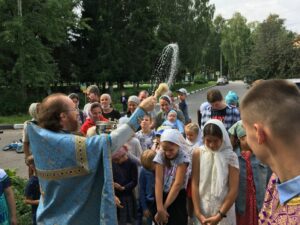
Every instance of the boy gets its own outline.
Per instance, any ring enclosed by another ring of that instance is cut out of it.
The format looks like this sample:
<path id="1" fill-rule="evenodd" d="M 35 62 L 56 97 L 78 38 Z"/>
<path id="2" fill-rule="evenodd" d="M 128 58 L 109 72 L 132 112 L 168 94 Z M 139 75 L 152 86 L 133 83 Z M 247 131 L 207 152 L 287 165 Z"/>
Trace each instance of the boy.
<path id="1" fill-rule="evenodd" d="M 271 178 L 266 192 L 264 204 L 259 216 L 259 224 L 300 224 L 300 216 L 299 212 L 300 208 L 300 185 L 300 166 L 299 162 L 300 156 L 300 141 L 299 137 L 300 133 L 300 122 L 299 118 L 300 112 L 300 93 L 297 86 L 284 80 L 267 80 L 251 88 L 243 99 L 241 106 L 241 113 L 244 127 L 247 134 L 247 141 L 257 158 L 269 166 L 274 173 Z"/>
<path id="2" fill-rule="evenodd" d="M 36 214 L 39 202 L 40 196 L 41 192 L 40 194 L 39 182 L 38 178 L 35 174 L 35 171 L 36 173 L 33 157 L 32 155 L 27 158 L 27 161 L 29 165 L 29 166 L 33 171 L 33 175 L 30 177 L 25 189 L 25 203 L 31 205 L 32 207 L 32 219 L 33 225 L 36 225 Z"/>
<path id="3" fill-rule="evenodd" d="M 186 102 L 186 98 L 188 93 L 186 89 L 185 88 L 181 88 L 177 91 L 178 93 L 179 105 L 179 109 L 183 112 L 185 119 L 185 125 L 191 122 L 191 120 L 189 116 L 188 110 L 188 106 Z"/>

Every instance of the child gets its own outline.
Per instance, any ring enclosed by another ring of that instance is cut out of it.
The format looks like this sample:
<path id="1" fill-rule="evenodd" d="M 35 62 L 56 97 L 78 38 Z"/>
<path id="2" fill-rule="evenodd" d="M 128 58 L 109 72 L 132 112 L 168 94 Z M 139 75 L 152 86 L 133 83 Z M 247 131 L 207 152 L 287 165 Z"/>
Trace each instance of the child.
<path id="1" fill-rule="evenodd" d="M 152 223 L 154 209 L 155 205 L 154 200 L 154 194 L 155 186 L 154 188 L 155 180 L 155 174 L 154 176 L 155 165 L 153 161 L 154 157 L 156 156 L 156 152 L 152 150 L 146 150 L 142 153 L 141 158 L 141 163 L 143 167 L 141 168 L 139 180 L 139 201 L 143 216 L 146 218 L 146 223 L 147 225 L 151 225 Z M 142 224 L 140 219 L 140 224 Z"/>
<path id="2" fill-rule="evenodd" d="M 204 145 L 194 151 L 192 158 L 192 197 L 195 215 L 198 219 L 197 224 L 204 224 L 235 225 L 236 221 L 234 203 L 238 193 L 238 186 L 239 182 L 238 178 L 239 170 L 239 166 L 237 156 L 232 150 L 232 148 L 228 134 L 222 122 L 215 119 L 210 119 L 204 126 L 203 133 Z"/>
<path id="3" fill-rule="evenodd" d="M 186 89 L 185 88 L 181 88 L 177 91 L 178 93 L 179 104 L 179 109 L 182 111 L 185 118 L 185 124 L 187 124 L 191 122 L 191 120 L 189 116 L 188 110 L 188 106 L 186 102 L 186 98 L 188 93 Z"/>
<path id="4" fill-rule="evenodd" d="M 167 120 L 164 121 L 162 125 L 163 126 L 168 126 L 172 128 L 172 129 L 176 129 L 180 131 L 180 133 L 184 134 L 184 127 L 183 123 L 179 120 L 177 118 L 177 112 L 174 110 L 170 110 L 167 115 Z"/>
<path id="5" fill-rule="evenodd" d="M 139 141 L 143 151 L 147 149 L 151 149 L 151 148 L 153 144 L 153 140 L 155 137 L 155 131 L 151 129 L 152 119 L 150 116 L 151 115 L 145 115 L 140 123 L 141 129 L 140 131 L 136 132 L 136 136 Z"/>
<path id="6" fill-rule="evenodd" d="M 153 161 L 156 163 L 155 168 L 155 195 L 157 210 L 155 217 L 155 221 L 159 224 L 162 223 L 170 225 L 187 225 L 186 195 L 185 189 L 187 180 L 187 168 L 190 162 L 190 158 L 187 153 L 185 141 L 183 137 L 179 131 L 174 129 L 166 129 L 161 136 L 161 150 L 158 152 Z"/>
<path id="7" fill-rule="evenodd" d="M 3 225 L 15 225 L 17 224 L 16 211 L 16 207 L 14 195 L 13 190 L 12 191 L 10 180 L 8 176 L 4 170 L 0 168 L 0 224 Z"/>
<path id="8" fill-rule="evenodd" d="M 39 182 L 38 178 L 35 174 L 35 169 L 34 162 L 32 154 L 27 160 L 29 165 L 32 169 L 34 173 L 33 174 L 30 178 L 26 186 L 25 191 L 25 203 L 31 205 L 32 207 L 32 217 L 33 225 L 36 225 L 36 213 L 38 206 L 40 197 L 40 193 Z"/>
<path id="9" fill-rule="evenodd" d="M 134 216 L 135 208 L 135 200 L 133 191 L 137 184 L 138 175 L 138 171 L 137 166 L 127 155 L 127 151 L 126 147 L 122 146 L 119 150 L 113 153 L 112 157 L 113 165 L 112 163 L 113 170 L 114 186 L 115 190 L 115 194 L 119 199 L 123 208 L 117 208 L 119 225 L 126 225 L 127 221 L 133 224 L 135 215 Z"/>
<path id="10" fill-rule="evenodd" d="M 237 224 L 250 225 L 258 225 L 258 213 L 262 206 L 266 189 L 267 184 L 271 174 L 269 168 L 261 163 L 252 152 L 252 151 L 247 143 L 246 137 L 246 133 L 241 122 L 236 127 L 236 134 L 239 140 L 240 144 L 240 151 L 237 151 L 239 162 L 240 169 L 239 184 L 239 191 L 238 196 L 236 200 L 236 204 Z"/>
<path id="11" fill-rule="evenodd" d="M 201 140 L 201 136 L 198 125 L 194 123 L 190 123 L 185 126 L 186 141 L 188 146 L 188 152 L 190 156 L 191 159 L 192 157 L 192 152 L 201 145 L 202 141 Z M 188 168 L 189 180 L 188 179 L 187 192 L 187 208 L 189 217 L 189 221 L 193 221 L 193 205 L 192 201 L 191 184 L 191 176 L 190 178 L 192 168 L 191 163 Z"/>

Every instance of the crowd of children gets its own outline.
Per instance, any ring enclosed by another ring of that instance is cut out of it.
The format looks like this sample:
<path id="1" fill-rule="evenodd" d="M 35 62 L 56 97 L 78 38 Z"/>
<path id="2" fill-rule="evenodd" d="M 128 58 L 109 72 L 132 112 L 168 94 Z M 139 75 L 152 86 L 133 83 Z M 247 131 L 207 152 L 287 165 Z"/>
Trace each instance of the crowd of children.
<path id="1" fill-rule="evenodd" d="M 149 114 L 145 115 L 140 122 L 140 130 L 124 145 L 112 155 L 112 165 L 114 184 L 118 221 L 120 225 L 133 224 L 152 224 L 183 225 L 187 224 L 256 225 L 258 220 L 258 213 L 261 208 L 267 183 L 271 173 L 268 167 L 261 163 L 253 154 L 246 140 L 246 134 L 241 121 L 237 122 L 228 132 L 222 120 L 210 118 L 203 125 L 202 131 L 197 123 L 192 123 L 188 113 L 188 105 L 186 101 L 187 91 L 182 87 L 178 92 L 179 105 L 174 107 L 171 97 L 165 96 L 160 97 L 161 111 L 153 116 Z M 95 134 L 95 129 L 89 132 L 89 128 L 94 128 L 98 121 L 107 121 L 118 118 L 122 124 L 132 114 L 142 100 L 135 96 L 128 97 L 123 92 L 121 100 L 124 110 L 128 110 L 122 119 L 118 111 L 112 108 L 110 95 L 104 94 L 99 100 L 91 101 L 80 119 L 82 125 L 80 130 L 83 136 L 90 136 Z M 0 224 L 16 224 L 16 212 L 9 179 L 3 170 L 0 170 L 0 206 L 2 210 L 0 214 Z M 25 203 L 32 205 L 32 220 L 35 225 L 35 216 L 40 196 L 38 180 L 34 173 L 34 161 L 27 148 L 26 153 L 26 162 L 30 167 L 30 177 L 25 192 Z M 237 106 L 238 98 L 234 92 L 230 92 L 227 98 L 228 104 L 222 103 L 226 110 Z M 202 111 L 214 105 L 206 102 L 202 107 Z M 99 91 L 93 87 L 90 91 L 97 95 Z M 77 102 L 73 110 L 78 110 Z M 70 97 L 75 97 L 71 93 Z"/>

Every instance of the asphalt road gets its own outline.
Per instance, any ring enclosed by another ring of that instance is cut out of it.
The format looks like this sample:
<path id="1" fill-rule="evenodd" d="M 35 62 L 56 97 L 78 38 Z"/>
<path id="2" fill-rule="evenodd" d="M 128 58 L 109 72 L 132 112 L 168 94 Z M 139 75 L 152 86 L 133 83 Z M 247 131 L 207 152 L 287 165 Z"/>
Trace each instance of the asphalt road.
<path id="1" fill-rule="evenodd" d="M 2 151 L 2 148 L 13 141 L 18 140 L 22 138 L 22 130 L 4 130 L 2 134 L 0 134 L 0 168 L 9 168 L 16 169 L 17 175 L 26 178 L 27 176 L 27 168 L 24 162 L 24 154 L 19 154 L 14 151 Z M 193 122 L 197 122 L 197 109 L 199 108 L 200 104 L 206 101 L 206 96 L 208 89 L 189 95 L 187 99 L 189 107 L 189 112 Z M 231 90 L 235 91 L 241 99 L 244 95 L 246 91 L 246 86 L 243 82 L 239 81 L 231 82 L 228 85 L 212 87 L 214 88 L 218 88 L 222 93 L 224 97 L 230 89 Z"/>

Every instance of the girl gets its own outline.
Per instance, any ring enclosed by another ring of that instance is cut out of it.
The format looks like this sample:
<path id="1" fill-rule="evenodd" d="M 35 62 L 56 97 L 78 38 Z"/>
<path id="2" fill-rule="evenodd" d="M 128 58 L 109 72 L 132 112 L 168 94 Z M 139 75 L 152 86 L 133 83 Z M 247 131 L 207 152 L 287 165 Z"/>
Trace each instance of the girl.
<path id="1" fill-rule="evenodd" d="M 161 150 L 158 152 L 153 161 L 156 163 L 155 168 L 155 195 L 157 210 L 155 217 L 155 221 L 159 224 L 178 225 L 187 225 L 186 195 L 186 191 L 185 190 L 187 178 L 187 168 L 190 162 L 190 158 L 187 153 L 185 141 L 183 137 L 179 131 L 174 129 L 166 129 L 161 136 Z"/>
<path id="2" fill-rule="evenodd" d="M 10 180 L 6 173 L 3 169 L 0 168 L 0 224 L 3 225 L 15 225 L 17 224 L 16 213 L 16 208 L 13 190 L 12 191 Z"/>
<path id="3" fill-rule="evenodd" d="M 143 118 L 143 119 L 140 124 L 141 128 L 141 130 L 137 132 L 136 131 L 136 136 L 139 141 L 143 151 L 144 151 L 147 149 L 151 149 L 151 148 L 153 144 L 153 140 L 155 137 L 155 131 L 151 129 L 151 126 L 152 120 L 150 115 L 145 115 Z"/>
<path id="4" fill-rule="evenodd" d="M 96 102 L 91 104 L 88 114 L 88 118 L 86 120 L 83 125 L 82 125 L 80 130 L 83 135 L 86 136 L 87 134 L 88 129 L 94 126 L 95 126 L 97 121 L 108 121 L 108 119 L 104 118 L 102 115 L 101 107 L 100 103 Z"/>
<path id="5" fill-rule="evenodd" d="M 200 131 L 199 126 L 195 123 L 190 123 L 185 126 L 186 141 L 189 148 L 189 152 L 192 153 L 192 152 L 195 148 L 200 147 L 202 143 Z"/>
<path id="6" fill-rule="evenodd" d="M 190 156 L 191 159 L 192 157 L 192 153 L 196 148 L 200 147 L 201 143 L 202 143 L 201 139 L 201 135 L 199 131 L 199 127 L 197 124 L 193 123 L 190 123 L 185 126 L 186 142 L 188 146 L 188 152 Z M 191 190 L 191 176 L 190 178 L 192 166 L 191 167 L 191 163 L 188 168 L 189 180 L 188 179 L 187 192 L 187 208 L 190 224 L 194 220 L 193 213 L 192 193 Z"/>
<path id="7" fill-rule="evenodd" d="M 235 225 L 236 221 L 234 203 L 238 193 L 239 175 L 239 166 L 237 156 L 232 150 L 232 147 L 226 130 L 222 122 L 215 119 L 210 119 L 204 126 L 203 131 L 204 145 L 194 151 L 192 158 L 192 197 L 195 215 L 198 220 L 198 224 L 206 224 Z"/>
<path id="8" fill-rule="evenodd" d="M 111 106 L 112 102 L 111 97 L 110 95 L 105 93 L 100 96 L 100 102 L 102 111 L 102 115 L 107 119 L 112 120 L 110 121 L 118 120 L 121 116 L 119 112 Z"/>

